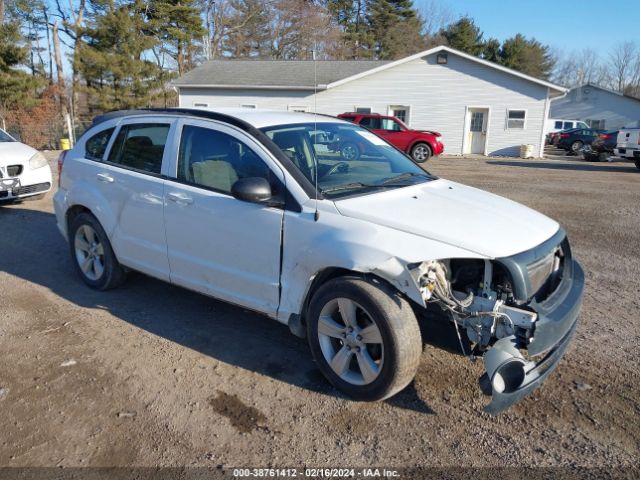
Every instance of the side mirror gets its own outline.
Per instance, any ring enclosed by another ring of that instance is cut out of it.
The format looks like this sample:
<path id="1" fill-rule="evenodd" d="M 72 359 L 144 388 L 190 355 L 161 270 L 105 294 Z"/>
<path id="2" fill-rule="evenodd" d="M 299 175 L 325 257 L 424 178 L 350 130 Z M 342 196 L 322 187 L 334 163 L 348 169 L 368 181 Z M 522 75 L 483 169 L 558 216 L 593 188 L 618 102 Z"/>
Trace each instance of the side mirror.
<path id="1" fill-rule="evenodd" d="M 254 203 L 268 203 L 272 197 L 272 192 L 270 184 L 266 179 L 259 177 L 250 177 L 237 180 L 231 187 L 231 193 L 236 199 Z"/>

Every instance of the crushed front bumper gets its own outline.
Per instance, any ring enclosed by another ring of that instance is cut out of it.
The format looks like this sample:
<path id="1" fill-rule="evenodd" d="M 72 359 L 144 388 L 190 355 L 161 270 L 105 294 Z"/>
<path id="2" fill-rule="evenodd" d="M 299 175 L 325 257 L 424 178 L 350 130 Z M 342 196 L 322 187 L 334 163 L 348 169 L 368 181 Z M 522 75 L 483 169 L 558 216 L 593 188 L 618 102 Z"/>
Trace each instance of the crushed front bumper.
<path id="1" fill-rule="evenodd" d="M 528 353 L 533 359 L 524 365 L 524 379 L 517 389 L 509 392 L 496 390 L 492 381 L 492 402 L 485 407 L 485 411 L 494 414 L 499 413 L 522 399 L 536 389 L 555 368 L 559 362 L 575 332 L 584 290 L 584 272 L 576 261 L 572 260 L 569 271 L 558 290 L 548 301 L 538 304 L 534 302 L 532 306 L 537 312 L 539 316 L 536 326 L 534 341 L 528 347 Z M 498 341 L 485 356 L 485 365 L 487 365 L 487 354 L 495 348 L 501 348 Z M 493 372 L 488 372 L 491 380 Z"/>

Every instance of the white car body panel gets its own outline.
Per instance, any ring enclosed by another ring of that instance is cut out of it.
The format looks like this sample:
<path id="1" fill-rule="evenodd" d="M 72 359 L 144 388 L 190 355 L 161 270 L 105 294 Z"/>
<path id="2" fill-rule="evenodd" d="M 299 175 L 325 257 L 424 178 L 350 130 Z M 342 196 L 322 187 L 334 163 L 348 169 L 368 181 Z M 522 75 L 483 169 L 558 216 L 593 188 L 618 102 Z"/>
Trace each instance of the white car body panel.
<path id="1" fill-rule="evenodd" d="M 275 316 L 278 308 L 280 281 L 280 257 L 283 210 L 240 201 L 228 195 L 167 179 L 165 183 L 165 196 L 164 209 L 168 257 L 172 282 L 205 294 Z M 250 146 L 271 169 L 280 180 L 284 182 L 284 174 L 267 152 L 256 141 L 237 129 L 219 123 L 199 120 L 180 120 L 176 129 L 175 145 L 179 144 L 179 133 L 184 125 L 208 128 L 226 133 Z M 168 166 L 169 177 L 174 177 L 177 170 L 177 155 L 173 155 Z M 171 200 L 169 196 L 176 194 L 187 198 L 190 203 L 181 203 Z"/>
<path id="2" fill-rule="evenodd" d="M 488 257 L 509 256 L 530 249 L 551 237 L 560 228 L 558 223 L 539 213 L 520 204 L 480 190 L 445 180 L 439 180 L 354 198 L 336 201 L 336 205 L 341 214 L 448 244 Z"/>
<path id="3" fill-rule="evenodd" d="M 50 187 L 30 193 L 17 195 L 12 191 L 5 197 L 0 198 L 0 201 L 19 198 L 24 198 L 35 195 L 40 195 L 49 191 L 53 180 L 51 170 L 48 164 L 36 169 L 32 169 L 29 165 L 30 158 L 37 154 L 37 150 L 29 146 L 19 142 L 0 142 L 0 178 L 9 179 L 7 167 L 11 165 L 22 165 L 22 173 L 16 177 L 10 177 L 19 179 L 21 187 L 26 187 L 35 185 L 48 183 Z"/>
<path id="4" fill-rule="evenodd" d="M 640 159 L 640 128 L 627 128 L 619 130 L 616 142 L 617 142 L 616 147 L 614 150 L 614 155 L 629 159 Z"/>

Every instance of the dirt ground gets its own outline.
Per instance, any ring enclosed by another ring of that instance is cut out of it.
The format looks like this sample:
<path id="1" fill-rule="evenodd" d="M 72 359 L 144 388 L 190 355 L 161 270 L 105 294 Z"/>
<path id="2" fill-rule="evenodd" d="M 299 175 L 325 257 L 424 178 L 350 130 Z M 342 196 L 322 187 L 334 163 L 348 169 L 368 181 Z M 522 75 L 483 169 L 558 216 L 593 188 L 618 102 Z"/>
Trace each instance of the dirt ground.
<path id="1" fill-rule="evenodd" d="M 281 467 L 538 466 L 590 467 L 639 466 L 640 422 L 640 173 L 630 162 L 586 163 L 575 158 L 535 160 L 442 158 L 430 161 L 427 168 L 435 174 L 497 193 L 532 207 L 560 221 L 568 231 L 575 255 L 586 270 L 587 290 L 577 335 L 556 372 L 530 397 L 496 418 L 480 411 L 487 400 L 476 385 L 483 365 L 428 346 L 414 384 L 389 401 L 369 404 L 350 401 L 332 388 L 321 376 L 310 356 L 306 343 L 290 334 L 287 327 L 261 316 L 137 274 L 120 289 L 104 293 L 85 288 L 72 269 L 67 246 L 56 229 L 50 195 L 43 200 L 0 207 L 0 467 L 49 466 L 132 466 Z"/>

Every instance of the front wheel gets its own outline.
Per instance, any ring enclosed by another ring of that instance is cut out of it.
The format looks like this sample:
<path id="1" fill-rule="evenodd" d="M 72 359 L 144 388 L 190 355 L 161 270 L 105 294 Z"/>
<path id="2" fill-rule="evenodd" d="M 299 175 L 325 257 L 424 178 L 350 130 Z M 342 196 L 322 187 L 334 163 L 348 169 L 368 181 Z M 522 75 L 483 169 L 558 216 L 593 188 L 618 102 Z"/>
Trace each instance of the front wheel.
<path id="1" fill-rule="evenodd" d="M 69 243 L 72 260 L 80 277 L 89 287 L 99 290 L 105 290 L 117 287 L 124 282 L 126 275 L 125 271 L 116 258 L 106 234 L 97 219 L 89 213 L 81 213 L 72 220 L 69 229 Z"/>
<path id="2" fill-rule="evenodd" d="M 314 295 L 309 306 L 307 318 L 308 339 L 313 356 L 320 370 L 335 387 L 357 400 L 376 401 L 391 397 L 410 383 L 414 377 L 420 361 L 422 350 L 422 343 L 419 326 L 409 303 L 390 287 L 378 281 L 350 277 L 331 280 L 321 287 Z"/>
<path id="3" fill-rule="evenodd" d="M 425 162 L 432 156 L 432 151 L 429 145 L 425 143 L 418 143 L 411 149 L 411 156 L 416 162 L 421 163 Z"/>

